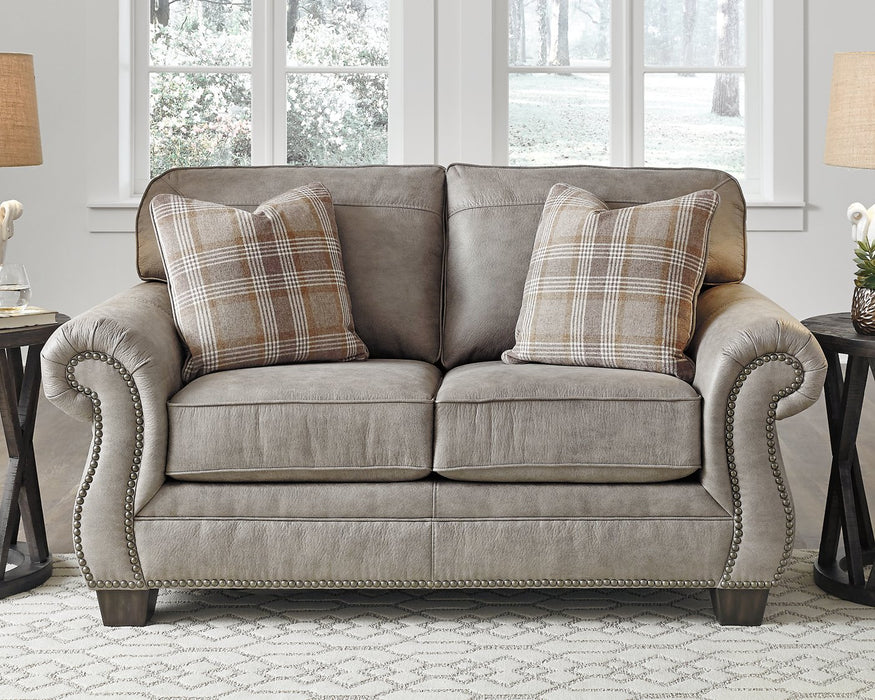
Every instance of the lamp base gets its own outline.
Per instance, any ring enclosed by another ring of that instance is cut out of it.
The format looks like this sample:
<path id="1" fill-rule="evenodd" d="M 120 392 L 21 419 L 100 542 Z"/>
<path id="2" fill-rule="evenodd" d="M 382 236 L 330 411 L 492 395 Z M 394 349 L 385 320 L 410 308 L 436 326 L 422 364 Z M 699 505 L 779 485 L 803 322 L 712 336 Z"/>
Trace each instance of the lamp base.
<path id="1" fill-rule="evenodd" d="M 859 334 L 870 335 L 875 335 L 875 289 L 860 287 L 855 287 L 852 300 L 851 313 L 851 318 L 854 328 Z"/>

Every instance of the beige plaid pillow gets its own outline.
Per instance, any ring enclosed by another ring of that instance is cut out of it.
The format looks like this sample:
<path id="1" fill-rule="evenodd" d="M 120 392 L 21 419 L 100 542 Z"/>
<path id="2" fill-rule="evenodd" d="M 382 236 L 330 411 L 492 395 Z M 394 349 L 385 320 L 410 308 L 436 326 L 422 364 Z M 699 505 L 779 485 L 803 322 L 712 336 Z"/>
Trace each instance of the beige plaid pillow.
<path id="1" fill-rule="evenodd" d="M 683 353 L 693 333 L 696 299 L 703 280 L 710 223 L 720 199 L 715 191 L 705 190 L 675 199 L 612 210 L 590 192 L 565 184 L 557 184 L 551 189 L 543 209 L 525 286 L 521 311 L 516 328 L 514 348 L 503 353 L 502 360 L 507 363 L 534 362 L 647 370 L 674 375 L 691 382 L 695 366 Z"/>
<path id="2" fill-rule="evenodd" d="M 185 382 L 203 374 L 226 369 L 286 363 L 366 359 L 369 351 L 355 332 L 330 193 L 317 183 L 291 190 L 262 204 L 252 213 L 221 204 L 200 201 L 169 194 L 156 195 L 151 202 L 151 213 L 166 271 L 175 322 L 190 354 L 182 370 Z"/>

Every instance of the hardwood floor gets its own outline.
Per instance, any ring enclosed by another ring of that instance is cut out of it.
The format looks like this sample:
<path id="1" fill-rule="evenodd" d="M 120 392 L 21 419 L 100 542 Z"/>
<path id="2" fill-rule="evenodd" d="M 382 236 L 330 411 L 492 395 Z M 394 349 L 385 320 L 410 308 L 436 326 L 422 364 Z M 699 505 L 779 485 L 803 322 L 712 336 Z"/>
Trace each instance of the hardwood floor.
<path id="1" fill-rule="evenodd" d="M 90 423 L 76 421 L 41 396 L 38 409 L 34 438 L 34 450 L 49 546 L 51 553 L 69 553 L 73 551 L 72 534 L 72 517 L 74 501 L 80 486 L 86 455 L 90 452 L 91 430 Z M 5 465 L 8 458 L 5 442 L 0 441 L 0 457 Z"/>
<path id="2" fill-rule="evenodd" d="M 40 403 L 35 436 L 35 452 L 50 548 L 53 553 L 72 552 L 71 520 L 73 504 L 90 444 L 90 424 L 77 422 L 42 398 Z M 778 423 L 778 434 L 786 470 L 797 513 L 796 546 L 800 548 L 818 548 L 829 471 L 830 453 L 824 401 L 822 397 L 816 404 L 802 413 Z M 870 377 L 858 441 L 858 448 L 871 505 L 875 500 L 875 388 Z M 0 448 L 0 464 L 6 464 L 5 442 Z"/>

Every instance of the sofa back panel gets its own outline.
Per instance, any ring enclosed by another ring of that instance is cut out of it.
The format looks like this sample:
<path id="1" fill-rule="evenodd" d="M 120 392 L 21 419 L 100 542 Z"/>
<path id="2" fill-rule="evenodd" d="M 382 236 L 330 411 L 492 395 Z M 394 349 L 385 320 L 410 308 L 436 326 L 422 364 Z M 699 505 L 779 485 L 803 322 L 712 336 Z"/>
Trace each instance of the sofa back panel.
<path id="1" fill-rule="evenodd" d="M 448 238 L 442 363 L 448 368 L 467 362 L 497 360 L 503 351 L 513 347 L 515 328 L 523 297 L 523 289 L 542 208 L 551 187 L 561 181 L 591 191 L 613 209 L 677 197 L 702 189 L 714 189 L 721 199 L 711 226 L 705 285 L 741 281 L 745 272 L 745 201 L 736 179 L 721 171 L 701 169 L 667 169 L 584 166 L 543 167 L 497 167 L 454 164 L 447 171 Z"/>
<path id="2" fill-rule="evenodd" d="M 440 319 L 444 241 L 444 212 L 445 170 L 439 166 L 392 166 L 324 167 L 272 166 L 246 167 L 181 168 L 168 171 L 152 181 L 144 194 L 137 217 L 137 259 L 139 276 L 145 280 L 166 280 L 165 273 L 150 215 L 149 202 L 158 193 L 170 193 L 201 200 L 221 203 L 251 211 L 263 202 L 287 190 L 313 182 L 320 182 L 330 191 L 333 200 L 356 330 L 368 347 L 371 357 L 413 359 L 436 363 L 440 352 Z"/>

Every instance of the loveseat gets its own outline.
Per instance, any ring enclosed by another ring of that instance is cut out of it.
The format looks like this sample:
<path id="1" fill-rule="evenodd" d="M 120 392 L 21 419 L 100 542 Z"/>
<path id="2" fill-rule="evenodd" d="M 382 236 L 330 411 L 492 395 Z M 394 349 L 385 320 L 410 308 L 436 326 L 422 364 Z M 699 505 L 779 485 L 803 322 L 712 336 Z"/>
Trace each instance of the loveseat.
<path id="1" fill-rule="evenodd" d="M 788 565 L 794 538 L 794 511 L 776 434 L 776 421 L 811 406 L 821 390 L 827 363 L 809 332 L 783 309 L 744 283 L 746 205 L 736 180 L 719 170 L 581 167 L 424 166 L 195 168 L 172 170 L 151 181 L 137 216 L 137 267 L 143 282 L 62 325 L 42 350 L 46 397 L 73 416 L 93 423 L 93 440 L 73 514 L 74 549 L 87 585 L 96 592 L 105 625 L 145 625 L 161 588 L 467 588 L 560 587 L 709 589 L 720 624 L 760 624 L 769 593 Z M 292 363 L 210 372 L 184 383 L 185 348 L 176 329 L 149 204 L 158 195 L 170 193 L 249 210 L 281 192 L 313 182 L 323 183 L 332 197 L 355 328 L 371 357 L 365 361 Z M 711 222 L 704 277 L 687 354 L 696 368 L 691 380 L 634 369 L 501 362 L 502 353 L 513 347 L 535 235 L 548 193 L 557 182 L 584 188 L 615 209 L 707 190 L 720 195 Z"/>

